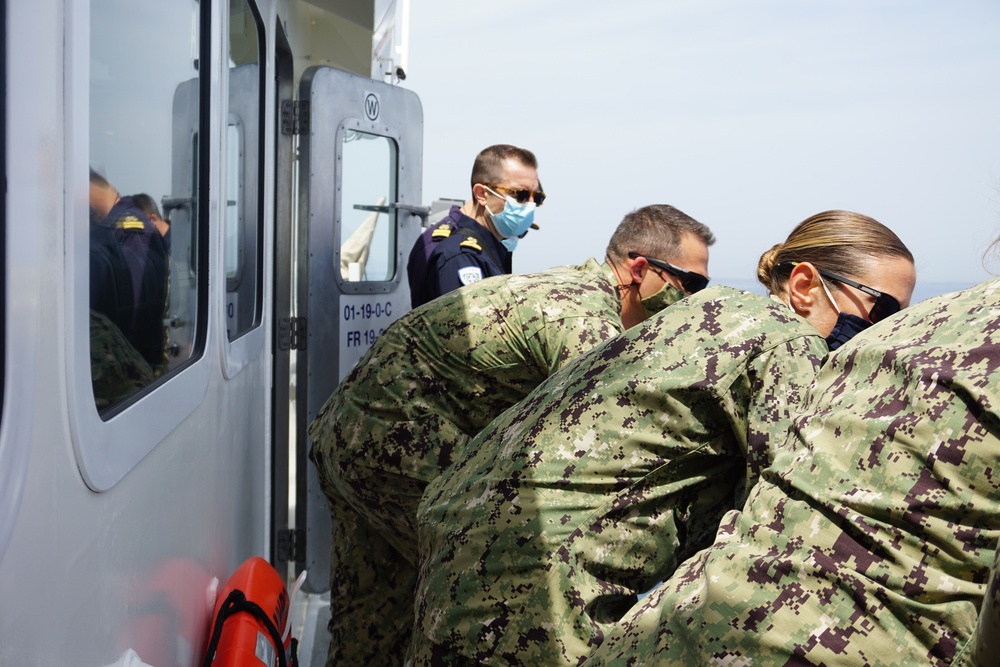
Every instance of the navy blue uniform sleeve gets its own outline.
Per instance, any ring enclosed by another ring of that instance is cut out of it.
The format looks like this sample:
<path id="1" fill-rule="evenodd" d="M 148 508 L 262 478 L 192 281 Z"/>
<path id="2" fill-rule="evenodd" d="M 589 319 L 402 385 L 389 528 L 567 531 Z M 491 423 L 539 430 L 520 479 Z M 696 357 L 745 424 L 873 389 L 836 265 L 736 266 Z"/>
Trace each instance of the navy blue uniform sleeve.
<path id="1" fill-rule="evenodd" d="M 488 277 L 502 274 L 503 272 L 483 255 L 478 253 L 468 253 L 462 252 L 446 258 L 442 257 L 435 265 L 429 277 L 436 288 L 435 298 L 465 285 L 473 283 Z"/>
<path id="2" fill-rule="evenodd" d="M 133 289 L 129 271 L 121 250 L 110 229 L 92 225 L 90 241 L 90 308 L 104 315 L 126 335 L 130 332 L 133 316 Z"/>

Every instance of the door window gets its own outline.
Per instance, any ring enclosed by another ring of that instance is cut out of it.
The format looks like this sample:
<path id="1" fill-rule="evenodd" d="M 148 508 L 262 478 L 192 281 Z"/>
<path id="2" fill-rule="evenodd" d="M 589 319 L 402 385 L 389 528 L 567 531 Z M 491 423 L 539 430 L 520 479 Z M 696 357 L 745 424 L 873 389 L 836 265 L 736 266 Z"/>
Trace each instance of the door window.
<path id="1" fill-rule="evenodd" d="M 393 280 L 396 270 L 396 210 L 389 205 L 396 201 L 396 180 L 398 149 L 395 142 L 389 138 L 347 128 L 343 134 L 341 149 L 342 176 L 340 261 L 339 274 L 343 282 L 381 282 Z"/>
<path id="2" fill-rule="evenodd" d="M 154 0 L 93 0 L 90 5 L 89 250 L 89 323 L 93 398 L 105 418 L 195 355 L 193 343 L 198 322 L 197 196 L 197 125 L 178 140 L 173 129 L 178 110 L 197 120 L 201 101 L 195 85 L 179 100 L 177 93 L 184 83 L 199 77 L 199 4 L 193 0 L 165 3 Z M 177 193 L 179 182 L 184 182 L 186 192 Z"/>
<path id="3" fill-rule="evenodd" d="M 261 223 L 260 160 L 262 140 L 260 129 L 261 104 L 259 55 L 261 38 L 257 18 L 247 0 L 230 0 L 229 65 L 229 117 L 226 135 L 226 209 L 223 246 L 227 296 L 226 310 L 228 339 L 233 341 L 260 323 L 262 283 Z"/>

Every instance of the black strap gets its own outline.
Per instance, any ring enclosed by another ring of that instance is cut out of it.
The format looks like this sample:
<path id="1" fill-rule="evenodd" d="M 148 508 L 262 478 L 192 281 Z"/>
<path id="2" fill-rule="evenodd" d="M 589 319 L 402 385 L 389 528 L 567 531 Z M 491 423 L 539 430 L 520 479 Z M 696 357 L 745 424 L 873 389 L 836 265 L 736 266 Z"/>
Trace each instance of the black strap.
<path id="1" fill-rule="evenodd" d="M 202 667 L 211 667 L 221 638 L 222 630 L 225 620 L 239 612 L 247 612 L 264 625 L 275 646 L 278 659 L 278 667 L 288 667 L 281 636 L 279 632 L 265 611 L 257 604 L 246 599 L 245 594 L 239 590 L 233 590 L 220 607 Z M 290 654 L 292 667 L 299 667 L 297 657 L 297 640 L 293 637 L 290 643 Z"/>
<path id="2" fill-rule="evenodd" d="M 497 266 L 504 270 L 505 266 L 495 252 L 494 239 L 491 237 L 487 239 L 480 235 L 480 230 L 467 227 L 458 228 L 458 233 L 467 238 L 474 238 L 494 263 Z M 482 231 L 485 232 L 484 228 Z"/>

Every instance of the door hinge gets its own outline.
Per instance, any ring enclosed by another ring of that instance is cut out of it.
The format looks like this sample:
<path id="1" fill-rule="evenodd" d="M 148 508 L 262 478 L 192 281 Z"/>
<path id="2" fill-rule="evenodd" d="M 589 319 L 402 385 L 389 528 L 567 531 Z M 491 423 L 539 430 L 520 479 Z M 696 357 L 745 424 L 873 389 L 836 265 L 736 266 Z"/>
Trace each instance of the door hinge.
<path id="1" fill-rule="evenodd" d="M 305 555 L 305 531 L 288 528 L 280 529 L 277 536 L 277 554 L 278 560 L 289 562 L 304 559 Z"/>
<path id="2" fill-rule="evenodd" d="M 305 350 L 307 343 L 307 322 L 305 317 L 283 317 L 278 319 L 278 327 L 277 331 L 278 341 L 278 347 L 280 351 L 297 350 Z"/>
<path id="3" fill-rule="evenodd" d="M 281 113 L 281 130 L 283 135 L 301 135 L 309 133 L 309 101 L 283 100 L 280 107 Z"/>

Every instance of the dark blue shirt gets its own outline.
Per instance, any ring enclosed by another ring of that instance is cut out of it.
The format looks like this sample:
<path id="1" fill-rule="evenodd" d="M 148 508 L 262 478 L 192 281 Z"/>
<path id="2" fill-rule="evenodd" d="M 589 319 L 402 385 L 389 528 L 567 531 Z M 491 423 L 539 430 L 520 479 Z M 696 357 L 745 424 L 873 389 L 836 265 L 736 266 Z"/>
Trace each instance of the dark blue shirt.
<path id="1" fill-rule="evenodd" d="M 119 244 L 131 278 L 133 302 L 132 326 L 123 332 L 149 364 L 155 367 L 165 361 L 164 344 L 164 320 L 166 308 L 168 269 L 168 255 L 159 232 L 144 213 L 133 202 L 130 196 L 120 198 L 100 225 L 110 229 Z"/>
<path id="2" fill-rule="evenodd" d="M 126 336 L 130 333 L 132 325 L 134 306 L 132 283 L 129 270 L 121 248 L 111 229 L 98 223 L 92 213 L 90 224 L 90 308 L 106 316 Z"/>
<path id="3" fill-rule="evenodd" d="M 489 231 L 475 220 L 462 214 L 459 206 L 453 206 L 445 219 L 423 232 L 411 250 L 407 268 L 411 294 L 411 306 L 416 307 L 460 287 L 488 277 L 512 273 L 512 254 Z"/>

